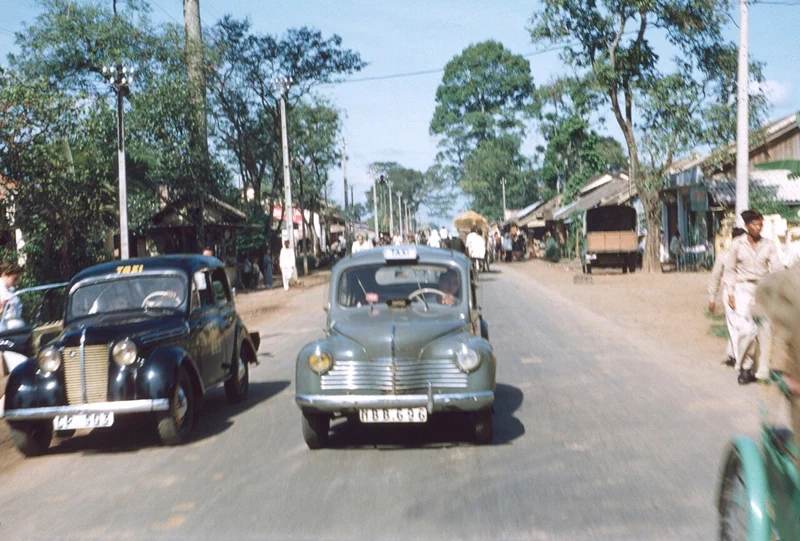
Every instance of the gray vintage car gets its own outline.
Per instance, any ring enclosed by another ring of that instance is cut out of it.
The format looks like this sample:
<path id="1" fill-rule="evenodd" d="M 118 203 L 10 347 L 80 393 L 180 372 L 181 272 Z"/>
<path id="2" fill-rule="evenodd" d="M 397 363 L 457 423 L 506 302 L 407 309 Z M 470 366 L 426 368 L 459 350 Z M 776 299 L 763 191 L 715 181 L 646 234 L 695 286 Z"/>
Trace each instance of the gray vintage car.
<path id="1" fill-rule="evenodd" d="M 488 327 L 481 316 L 476 296 L 476 283 L 467 257 L 454 251 L 421 246 L 394 246 L 367 250 L 346 258 L 336 265 L 332 273 L 327 306 L 326 337 L 302 347 L 296 361 L 296 402 L 302 411 L 302 432 L 309 449 L 321 448 L 327 444 L 331 419 L 341 415 L 365 423 L 426 423 L 432 414 L 470 413 L 476 442 L 484 444 L 492 441 L 492 411 L 495 393 L 496 359 L 488 338 Z"/>

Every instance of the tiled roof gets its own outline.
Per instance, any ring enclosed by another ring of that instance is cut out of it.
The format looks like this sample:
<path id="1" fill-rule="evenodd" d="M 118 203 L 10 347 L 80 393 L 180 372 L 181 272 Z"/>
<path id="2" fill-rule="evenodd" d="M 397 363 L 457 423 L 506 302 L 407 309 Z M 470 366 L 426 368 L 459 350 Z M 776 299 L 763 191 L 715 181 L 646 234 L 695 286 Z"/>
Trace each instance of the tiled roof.
<path id="1" fill-rule="evenodd" d="M 750 189 L 761 188 L 772 191 L 776 199 L 787 203 L 800 204 L 800 179 L 790 179 L 787 171 L 757 171 L 750 171 Z M 734 206 L 736 196 L 735 179 L 715 179 L 706 183 L 709 192 L 716 203 L 725 206 Z"/>

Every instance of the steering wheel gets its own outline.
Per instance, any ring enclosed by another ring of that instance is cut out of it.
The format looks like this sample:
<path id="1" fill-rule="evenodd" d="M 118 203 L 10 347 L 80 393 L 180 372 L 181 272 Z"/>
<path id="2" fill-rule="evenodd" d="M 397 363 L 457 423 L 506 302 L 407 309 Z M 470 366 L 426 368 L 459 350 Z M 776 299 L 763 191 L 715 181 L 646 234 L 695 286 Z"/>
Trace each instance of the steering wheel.
<path id="1" fill-rule="evenodd" d="M 145 308 L 152 305 L 151 304 L 152 299 L 156 298 L 160 298 L 169 299 L 173 301 L 173 306 L 178 306 L 180 303 L 176 293 L 172 291 L 166 291 L 162 290 L 152 292 L 146 296 L 142 303 L 142 307 Z"/>
<path id="2" fill-rule="evenodd" d="M 428 293 L 432 293 L 444 298 L 447 294 L 440 290 L 435 288 L 425 287 L 426 288 L 421 288 L 414 291 L 409 295 L 409 301 L 419 297 L 424 294 Z"/>

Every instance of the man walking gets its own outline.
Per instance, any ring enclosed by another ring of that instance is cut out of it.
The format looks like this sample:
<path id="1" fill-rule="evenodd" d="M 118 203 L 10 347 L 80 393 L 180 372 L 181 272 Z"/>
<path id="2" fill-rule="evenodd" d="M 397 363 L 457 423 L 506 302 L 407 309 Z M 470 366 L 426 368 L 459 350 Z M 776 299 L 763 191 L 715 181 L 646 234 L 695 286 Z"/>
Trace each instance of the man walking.
<path id="1" fill-rule="evenodd" d="M 714 264 L 711 275 L 711 279 L 708 286 L 709 300 L 708 308 L 711 313 L 715 313 L 716 305 L 716 300 L 721 288 L 725 265 L 725 254 L 719 254 Z M 736 349 L 738 336 L 734 312 L 730 307 L 727 302 L 723 302 L 723 305 L 729 337 L 726 349 L 726 359 L 723 363 L 734 367 L 736 356 Z M 746 232 L 744 229 L 736 227 L 733 231 L 732 238 L 735 239 Z M 727 300 L 728 296 L 724 287 L 722 287 L 722 299 Z"/>
<path id="2" fill-rule="evenodd" d="M 733 241 L 724 263 L 723 281 L 727 296 L 727 304 L 735 314 L 737 333 L 735 368 L 739 373 L 738 380 L 740 384 L 748 384 L 756 379 L 767 380 L 769 375 L 769 346 L 771 339 L 771 331 L 768 320 L 763 319 L 758 327 L 751 312 L 755 299 L 755 291 L 760 280 L 769 273 L 777 271 L 784 267 L 773 242 L 762 237 L 763 217 L 757 210 L 745 210 L 741 215 L 745 225 L 746 235 L 741 235 Z M 757 373 L 753 375 L 753 366 L 756 355 L 758 359 Z"/>
<path id="3" fill-rule="evenodd" d="M 284 290 L 288 292 L 291 278 L 294 274 L 296 266 L 295 256 L 289 245 L 289 240 L 285 241 L 279 257 L 279 265 L 281 269 Z"/>
<path id="4" fill-rule="evenodd" d="M 360 252 L 369 248 L 368 244 L 364 240 L 363 234 L 358 234 L 355 241 L 353 243 L 351 249 L 351 254 L 355 254 Z"/>
<path id="5" fill-rule="evenodd" d="M 468 254 L 471 260 L 476 273 L 483 270 L 486 247 L 485 242 L 482 236 L 481 228 L 473 227 L 466 240 L 466 245 Z"/>

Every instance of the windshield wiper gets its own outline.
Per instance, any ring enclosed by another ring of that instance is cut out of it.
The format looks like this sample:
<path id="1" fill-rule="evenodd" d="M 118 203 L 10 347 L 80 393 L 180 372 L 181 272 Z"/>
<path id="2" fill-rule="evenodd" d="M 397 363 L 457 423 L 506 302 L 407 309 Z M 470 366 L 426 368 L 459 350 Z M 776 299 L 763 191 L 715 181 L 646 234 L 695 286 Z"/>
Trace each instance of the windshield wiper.
<path id="1" fill-rule="evenodd" d="M 429 311 L 429 309 L 427 301 L 425 298 L 424 293 L 423 293 L 418 296 L 422 299 L 425 308 L 425 312 Z M 417 281 L 418 289 L 420 290 L 422 289 L 420 281 L 416 269 L 412 269 L 414 273 L 416 281 Z"/>
<path id="2" fill-rule="evenodd" d="M 371 310 L 372 311 L 374 310 L 374 306 L 372 301 L 369 298 L 369 296 L 366 291 L 359 277 L 356 276 L 356 279 L 365 297 L 365 301 L 368 302 Z"/>

